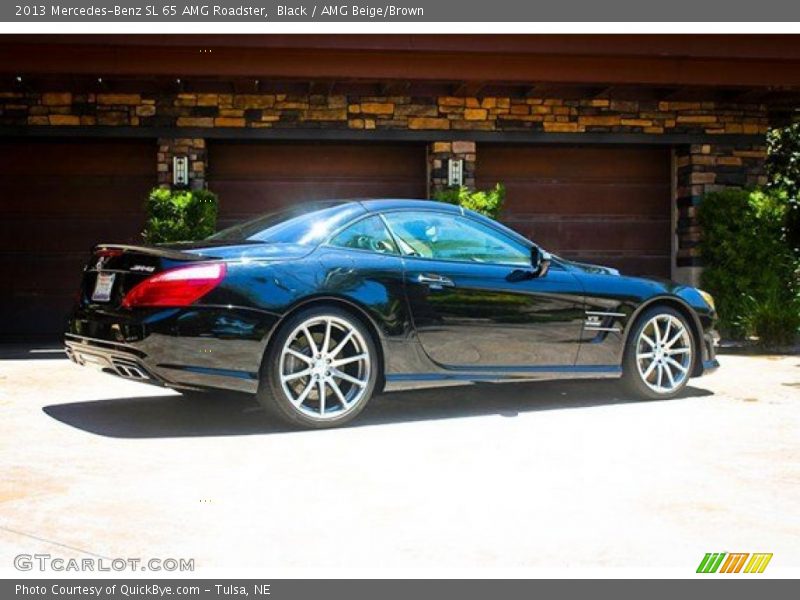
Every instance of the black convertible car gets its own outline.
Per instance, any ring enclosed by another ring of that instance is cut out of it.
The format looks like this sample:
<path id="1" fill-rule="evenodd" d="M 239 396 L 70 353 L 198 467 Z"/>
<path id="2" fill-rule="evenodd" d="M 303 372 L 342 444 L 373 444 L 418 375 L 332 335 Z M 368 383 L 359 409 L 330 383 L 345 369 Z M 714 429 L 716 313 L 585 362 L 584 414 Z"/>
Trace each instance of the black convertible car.
<path id="1" fill-rule="evenodd" d="M 190 393 L 210 389 L 230 389 L 255 394 L 267 409 L 293 424 L 308 427 L 333 427 L 353 419 L 376 392 L 412 382 L 509 381 L 563 378 L 621 378 L 631 391 L 645 398 L 669 398 L 680 392 L 689 379 L 715 368 L 713 299 L 701 290 L 667 281 L 625 276 L 610 268 L 572 262 L 551 255 L 515 232 L 477 213 L 444 203 L 410 200 L 368 200 L 314 203 L 271 214 L 219 232 L 204 241 L 148 247 L 99 244 L 85 268 L 79 301 L 69 321 L 66 337 L 67 353 L 76 364 L 91 364 L 125 378 L 162 385 Z"/>

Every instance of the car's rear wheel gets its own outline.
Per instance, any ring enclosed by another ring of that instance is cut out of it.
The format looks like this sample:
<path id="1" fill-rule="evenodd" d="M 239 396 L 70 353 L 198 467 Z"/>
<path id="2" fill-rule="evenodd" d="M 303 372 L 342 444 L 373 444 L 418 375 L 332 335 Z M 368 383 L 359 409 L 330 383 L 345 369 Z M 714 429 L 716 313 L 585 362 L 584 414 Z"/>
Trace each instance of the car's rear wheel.
<path id="1" fill-rule="evenodd" d="M 623 382 L 629 390 L 646 399 L 664 399 L 676 396 L 687 384 L 692 373 L 696 350 L 696 344 L 689 324 L 684 316 L 676 310 L 666 306 L 656 306 L 642 314 L 631 331 L 626 348 L 623 366 Z"/>
<path id="2" fill-rule="evenodd" d="M 374 342 L 364 324 L 347 312 L 334 307 L 318 307 L 302 311 L 282 325 L 271 342 L 267 355 L 258 397 L 263 406 L 273 414 L 293 425 L 311 428 L 324 428 L 338 426 L 350 421 L 363 410 L 374 390 L 379 369 Z"/>

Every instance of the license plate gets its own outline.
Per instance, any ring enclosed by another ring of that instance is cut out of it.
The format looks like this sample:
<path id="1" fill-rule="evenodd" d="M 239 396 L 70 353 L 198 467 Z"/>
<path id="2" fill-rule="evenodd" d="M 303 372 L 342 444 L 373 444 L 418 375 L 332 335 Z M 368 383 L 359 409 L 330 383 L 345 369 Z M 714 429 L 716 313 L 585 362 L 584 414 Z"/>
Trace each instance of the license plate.
<path id="1" fill-rule="evenodd" d="M 111 273 L 99 273 L 92 296 L 92 301 L 101 302 L 109 302 L 113 285 L 115 278 L 115 274 Z"/>

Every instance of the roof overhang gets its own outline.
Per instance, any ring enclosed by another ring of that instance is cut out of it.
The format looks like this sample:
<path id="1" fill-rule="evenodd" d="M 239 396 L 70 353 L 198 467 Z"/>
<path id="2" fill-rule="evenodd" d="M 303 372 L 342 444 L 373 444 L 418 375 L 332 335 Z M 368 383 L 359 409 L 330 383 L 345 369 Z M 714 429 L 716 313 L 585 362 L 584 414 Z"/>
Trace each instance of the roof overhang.
<path id="1" fill-rule="evenodd" d="M 11 36 L 0 37 L 0 86 L 74 90 L 161 92 L 165 91 L 254 92 L 392 95 L 533 96 L 667 100 L 703 100 L 763 104 L 786 111 L 800 105 L 800 35 L 384 35 L 380 36 L 254 35 L 221 36 L 175 35 L 131 35 Z"/>

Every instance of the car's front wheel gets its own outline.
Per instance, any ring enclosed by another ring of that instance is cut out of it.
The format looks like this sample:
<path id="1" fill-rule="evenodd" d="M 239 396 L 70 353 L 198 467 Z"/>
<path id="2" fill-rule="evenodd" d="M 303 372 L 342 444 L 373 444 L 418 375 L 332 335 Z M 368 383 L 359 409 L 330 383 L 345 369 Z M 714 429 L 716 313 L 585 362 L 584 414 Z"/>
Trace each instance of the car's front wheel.
<path id="1" fill-rule="evenodd" d="M 686 318 L 678 311 L 666 306 L 656 306 L 644 312 L 639 318 L 630 332 L 623 363 L 623 382 L 629 390 L 646 399 L 664 399 L 674 397 L 686 386 L 691 375 L 695 358 L 695 341 Z"/>
<path id="2" fill-rule="evenodd" d="M 273 414 L 293 425 L 311 428 L 324 428 L 338 426 L 348 422 L 361 412 L 369 400 L 375 387 L 379 368 L 376 349 L 371 336 L 362 322 L 347 312 L 334 307 L 318 307 L 302 311 L 285 322 L 276 333 L 267 355 L 258 397 L 263 406 Z"/>

